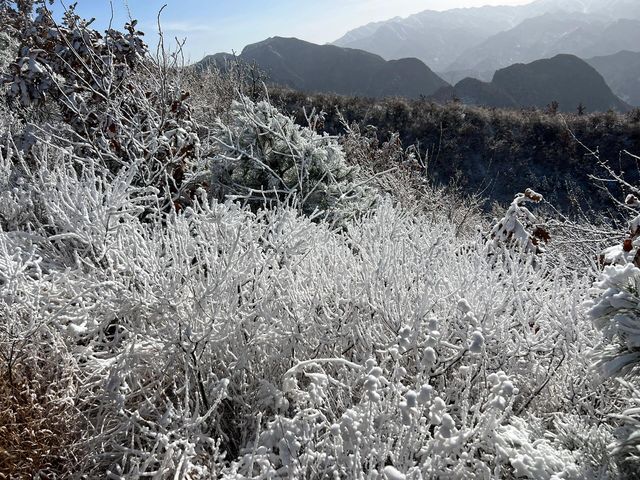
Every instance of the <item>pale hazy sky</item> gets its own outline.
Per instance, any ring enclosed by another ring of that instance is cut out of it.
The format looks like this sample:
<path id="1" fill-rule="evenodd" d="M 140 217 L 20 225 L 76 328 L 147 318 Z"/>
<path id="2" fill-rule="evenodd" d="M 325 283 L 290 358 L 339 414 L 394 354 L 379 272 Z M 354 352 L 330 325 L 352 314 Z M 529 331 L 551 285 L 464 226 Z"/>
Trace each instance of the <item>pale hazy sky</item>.
<path id="1" fill-rule="evenodd" d="M 147 41 L 152 45 L 156 40 L 156 15 L 162 4 L 168 4 L 162 15 L 163 29 L 167 37 L 187 38 L 186 51 L 192 61 L 196 61 L 206 54 L 235 50 L 238 54 L 245 45 L 273 36 L 296 37 L 316 43 L 326 43 L 337 39 L 349 30 L 373 21 L 385 20 L 397 16 L 405 16 L 428 9 L 438 10 L 487 5 L 515 5 L 529 3 L 533 0 L 127 0 L 113 0 L 115 12 L 114 24 L 121 27 L 126 18 L 126 7 L 127 2 L 132 16 L 140 21 L 141 28 L 148 34 Z M 99 26 L 106 25 L 111 14 L 108 0 L 78 0 L 78 13 L 88 18 L 97 17 Z"/>

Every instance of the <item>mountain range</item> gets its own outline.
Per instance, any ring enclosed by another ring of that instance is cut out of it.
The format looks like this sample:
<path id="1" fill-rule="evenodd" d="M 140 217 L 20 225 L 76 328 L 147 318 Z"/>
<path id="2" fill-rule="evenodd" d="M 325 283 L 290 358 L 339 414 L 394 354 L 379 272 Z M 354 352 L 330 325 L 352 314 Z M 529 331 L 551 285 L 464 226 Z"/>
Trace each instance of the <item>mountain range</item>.
<path id="1" fill-rule="evenodd" d="M 319 45 L 293 38 L 274 37 L 246 46 L 238 57 L 223 53 L 207 56 L 197 64 L 198 69 L 213 65 L 223 69 L 233 58 L 260 67 L 271 83 L 310 93 L 318 92 L 377 98 L 396 96 L 411 98 L 427 97 L 437 101 L 461 100 L 466 103 L 505 108 L 542 107 L 557 103 L 560 111 L 574 111 L 581 104 L 589 111 L 613 109 L 623 111 L 640 104 L 640 35 L 640 0 L 537 0 L 527 5 L 455 9 L 439 12 L 429 10 L 407 17 L 369 24 L 351 31 L 332 44 Z"/>
<path id="2" fill-rule="evenodd" d="M 292 38 L 273 37 L 261 42 L 246 46 L 236 60 L 256 65 L 267 74 L 270 83 L 310 93 L 318 92 L 376 98 L 398 96 L 409 98 L 427 97 L 442 103 L 457 98 L 466 103 L 502 108 L 545 107 L 557 101 L 560 111 L 574 111 L 581 104 L 589 111 L 616 110 L 625 111 L 630 108 L 613 93 L 603 78 L 593 66 L 576 56 L 564 54 L 526 64 L 516 64 L 496 71 L 490 83 L 467 77 L 451 86 L 415 57 L 386 61 L 380 56 L 359 50 L 328 45 L 318 45 Z M 220 53 L 204 58 L 198 65 L 199 69 L 211 65 L 223 69 L 234 58 L 231 54 Z M 599 64 L 617 64 L 617 58 L 597 57 L 592 62 Z M 621 80 L 619 84 L 626 88 L 626 83 Z"/>
<path id="3" fill-rule="evenodd" d="M 306 92 L 328 92 L 346 95 L 373 97 L 401 96 L 409 98 L 417 98 L 421 96 L 429 96 L 448 84 L 417 58 L 406 58 L 387 61 L 377 55 L 361 50 L 342 48 L 332 45 L 318 45 L 293 38 L 272 37 L 264 41 L 246 46 L 238 57 L 242 61 L 251 64 L 257 64 L 267 75 L 270 82 Z M 212 64 L 222 68 L 232 55 L 220 53 L 205 58 L 197 64 L 201 68 Z"/>
<path id="4" fill-rule="evenodd" d="M 524 107 L 553 108 L 566 112 L 576 112 L 579 104 L 584 111 L 606 111 L 610 109 L 621 111 L 629 110 L 629 106 L 614 94 L 600 74 L 586 62 L 576 56 L 565 54 L 561 54 L 549 59 L 537 60 L 528 64 L 517 64 L 498 70 L 490 83 L 471 78 L 463 79 L 454 86 L 441 89 L 434 97 L 441 101 L 456 98 L 467 104 L 492 106 L 502 108 L 520 108 Z M 551 107 L 554 102 L 558 102 L 556 107 Z"/>
<path id="5" fill-rule="evenodd" d="M 455 9 L 439 12 L 429 10 L 404 18 L 397 18 L 364 26 L 353 30 L 334 42 L 338 46 L 361 49 L 381 55 L 385 59 L 413 56 L 423 61 L 449 83 L 456 83 L 467 76 L 487 81 L 491 79 L 495 71 L 516 63 L 525 63 L 563 53 L 575 55 L 587 59 L 598 56 L 613 55 L 623 50 L 640 51 L 640 2 L 636 0 L 539 0 L 526 5 Z"/>

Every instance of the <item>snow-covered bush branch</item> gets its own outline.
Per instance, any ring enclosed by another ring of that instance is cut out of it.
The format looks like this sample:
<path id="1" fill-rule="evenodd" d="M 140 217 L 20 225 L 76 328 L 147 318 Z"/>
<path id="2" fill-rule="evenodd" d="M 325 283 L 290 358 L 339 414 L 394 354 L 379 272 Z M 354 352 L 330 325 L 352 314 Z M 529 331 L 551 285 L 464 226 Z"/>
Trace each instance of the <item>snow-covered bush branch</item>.
<path id="1" fill-rule="evenodd" d="M 35 135 L 48 143 L 73 151 L 80 163 L 88 159 L 115 174 L 122 168 L 135 167 L 138 185 L 153 186 L 164 192 L 164 204 L 188 204 L 188 194 L 181 190 L 182 177 L 199 153 L 200 144 L 197 125 L 193 122 L 187 101 L 189 94 L 182 89 L 178 70 L 167 65 L 166 57 L 157 62 L 150 58 L 135 21 L 126 25 L 124 32 L 111 29 L 102 34 L 90 27 L 92 22 L 80 19 L 72 6 L 67 10 L 61 24 L 56 23 L 45 6 L 39 6 L 33 18 L 26 12 L 14 13 L 12 17 L 18 39 L 18 56 L 10 65 L 3 78 L 10 100 L 27 120 L 46 115 L 46 121 L 32 127 Z M 52 107 L 58 115 L 51 115 Z"/>
<path id="2" fill-rule="evenodd" d="M 366 185 L 366 180 L 359 176 L 357 166 L 347 166 L 343 150 L 334 138 L 316 133 L 310 129 L 301 127 L 266 101 L 255 103 L 244 96 L 232 105 L 230 125 L 220 120 L 212 132 L 218 147 L 210 163 L 210 175 L 214 196 L 220 199 L 228 198 L 245 200 L 253 205 L 260 205 L 264 203 L 277 203 L 294 198 L 301 211 L 310 214 L 316 211 L 331 212 L 338 217 L 349 217 L 355 213 L 365 211 L 372 206 L 376 198 L 375 192 Z"/>
<path id="3" fill-rule="evenodd" d="M 525 252 L 539 254 L 544 252 L 544 245 L 549 239 L 548 233 L 538 224 L 538 221 L 534 214 L 524 205 L 529 202 L 538 203 L 542 201 L 543 197 L 531 189 L 527 189 L 524 193 L 519 193 L 515 198 L 505 213 L 504 217 L 493 226 L 491 233 L 491 244 L 494 249 L 503 246 L 508 246 Z"/>
<path id="4" fill-rule="evenodd" d="M 620 243 L 605 249 L 600 258 L 605 268 L 591 290 L 594 299 L 589 302 L 589 315 L 595 326 L 602 334 L 602 341 L 595 351 L 597 360 L 596 364 L 605 377 L 618 377 L 628 393 L 632 405 L 617 415 L 626 425 L 615 450 L 620 453 L 637 469 L 640 465 L 640 418 L 636 405 L 640 396 L 640 382 L 638 381 L 640 369 L 640 267 L 640 215 L 629 221 L 629 230 L 625 239 Z M 635 195 L 629 194 L 624 203 L 630 208 L 636 209 L 640 203 Z"/>

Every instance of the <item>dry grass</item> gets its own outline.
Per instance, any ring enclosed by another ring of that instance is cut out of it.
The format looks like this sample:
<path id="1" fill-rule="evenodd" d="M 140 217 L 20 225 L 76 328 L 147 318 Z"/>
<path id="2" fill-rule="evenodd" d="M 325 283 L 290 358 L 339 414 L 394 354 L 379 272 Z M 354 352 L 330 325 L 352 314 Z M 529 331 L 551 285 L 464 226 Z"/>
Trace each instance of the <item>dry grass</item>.
<path id="1" fill-rule="evenodd" d="M 65 477 L 76 463 L 80 436 L 80 421 L 73 400 L 69 395 L 73 390 L 73 380 L 63 373 L 61 368 L 46 361 L 41 360 L 12 366 L 10 375 L 5 361 L 2 365 L 2 375 L 0 375 L 0 479 L 57 478 Z"/>

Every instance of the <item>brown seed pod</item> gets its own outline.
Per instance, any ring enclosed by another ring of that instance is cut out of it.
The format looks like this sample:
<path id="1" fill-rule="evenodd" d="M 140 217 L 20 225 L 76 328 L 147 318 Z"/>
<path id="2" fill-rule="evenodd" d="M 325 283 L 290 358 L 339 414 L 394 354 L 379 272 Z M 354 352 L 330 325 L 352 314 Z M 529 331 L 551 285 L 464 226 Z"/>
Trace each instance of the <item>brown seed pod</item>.
<path id="1" fill-rule="evenodd" d="M 629 194 L 625 199 L 625 204 L 632 206 L 636 206 L 640 204 L 640 202 L 636 196 L 632 194 Z"/>
<path id="2" fill-rule="evenodd" d="M 539 226 L 533 231 L 532 236 L 536 238 L 541 240 L 545 243 L 547 243 L 551 240 L 551 236 L 547 230 L 542 227 Z"/>
<path id="3" fill-rule="evenodd" d="M 543 196 L 530 188 L 529 188 L 524 192 L 525 197 L 536 203 L 537 203 L 543 200 Z"/>

